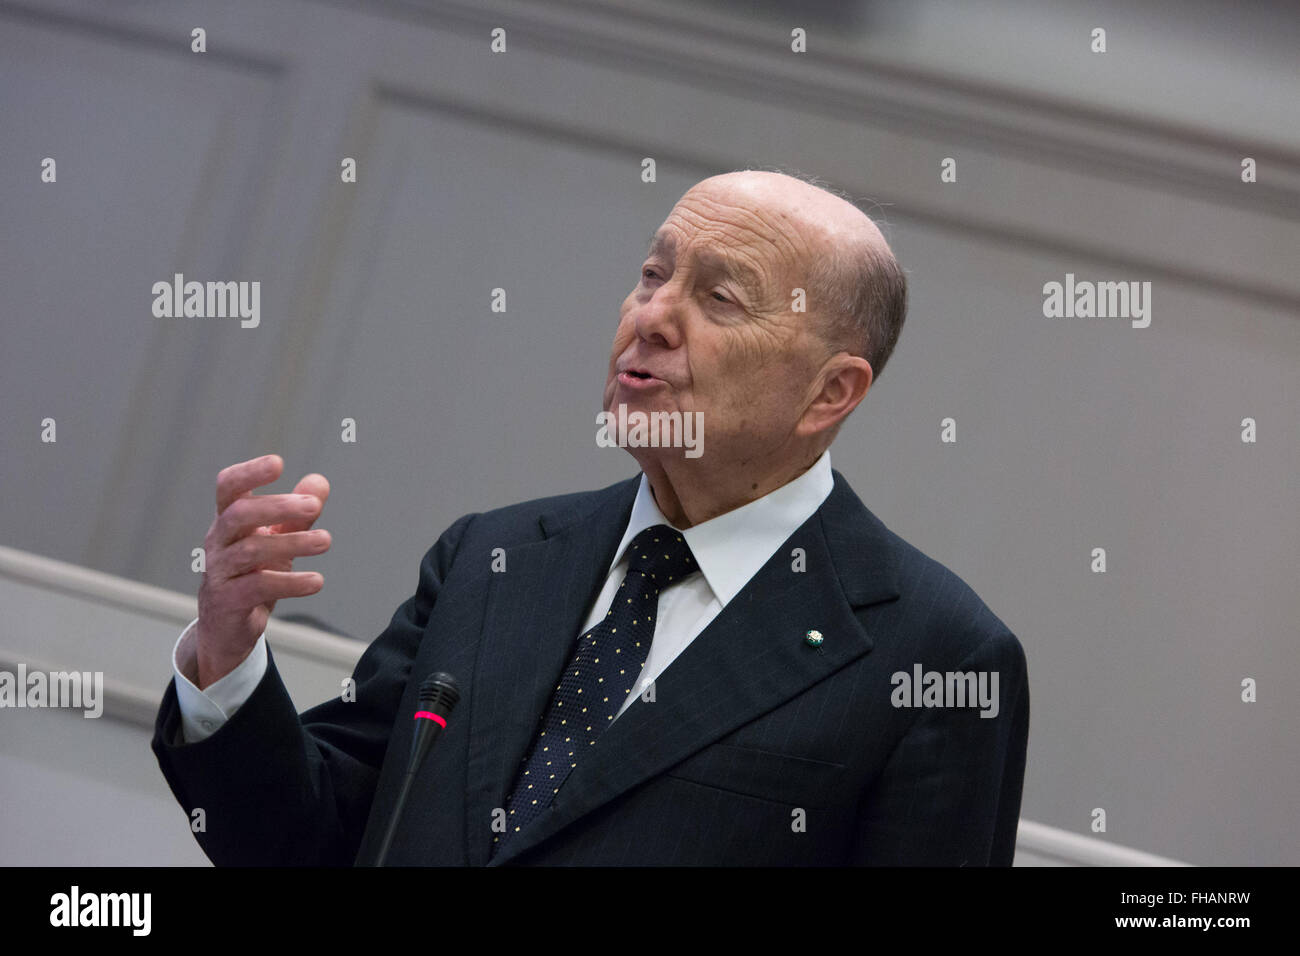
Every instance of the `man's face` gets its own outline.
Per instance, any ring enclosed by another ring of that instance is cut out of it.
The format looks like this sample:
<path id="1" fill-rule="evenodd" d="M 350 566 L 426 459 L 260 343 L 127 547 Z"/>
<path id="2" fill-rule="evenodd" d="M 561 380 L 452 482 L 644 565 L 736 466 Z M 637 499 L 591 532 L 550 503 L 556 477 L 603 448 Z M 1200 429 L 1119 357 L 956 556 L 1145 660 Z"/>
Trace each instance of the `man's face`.
<path id="1" fill-rule="evenodd" d="M 811 397 L 810 389 L 824 348 L 809 326 L 810 313 L 792 311 L 792 289 L 806 287 L 815 249 L 806 235 L 806 225 L 781 202 L 738 186 L 707 179 L 683 197 L 656 233 L 638 282 L 621 306 L 604 395 L 604 410 L 616 412 L 621 403 L 630 411 L 703 413 L 705 459 L 712 453 L 741 463 L 755 456 L 780 453 Z M 643 453 L 681 457 L 681 449 L 632 449 L 638 460 Z"/>

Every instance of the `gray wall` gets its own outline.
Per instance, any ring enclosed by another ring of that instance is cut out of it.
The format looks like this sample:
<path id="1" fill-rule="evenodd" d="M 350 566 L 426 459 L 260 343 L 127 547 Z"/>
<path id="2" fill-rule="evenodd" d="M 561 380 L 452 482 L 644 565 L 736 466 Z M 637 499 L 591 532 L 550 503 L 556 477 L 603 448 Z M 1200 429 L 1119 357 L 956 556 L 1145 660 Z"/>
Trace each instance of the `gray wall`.
<path id="1" fill-rule="evenodd" d="M 912 310 L 895 358 L 831 451 L 836 466 L 887 525 L 964 577 L 1026 644 L 1034 703 L 1023 815 L 1086 835 L 1093 807 L 1108 811 L 1107 840 L 1200 864 L 1300 863 L 1297 620 L 1297 369 L 1300 358 L 1300 105 L 1293 61 L 1299 33 L 1287 3 L 1217 12 L 1211 4 L 1017 3 L 809 4 L 793 21 L 774 4 L 515 3 L 257 2 L 108 5 L 64 1 L 0 5 L 0 336 L 0 543 L 175 590 L 195 591 L 189 558 L 212 518 L 213 477 L 223 465 L 274 450 L 288 462 L 282 491 L 307 470 L 329 476 L 332 553 L 310 563 L 328 582 L 320 595 L 288 605 L 368 640 L 414 587 L 419 556 L 458 515 L 550 493 L 599 487 L 635 472 L 624 452 L 594 447 L 594 424 L 619 303 L 635 280 L 647 238 L 691 182 L 737 165 L 784 164 L 824 176 L 875 202 L 912 284 Z M 150 286 L 178 271 L 195 280 L 260 280 L 262 325 L 243 330 L 236 319 L 154 319 Z M 1153 283 L 1153 322 L 1044 319 L 1041 286 L 1065 275 Z M 788 52 L 791 27 L 808 29 L 809 54 Z M 1109 53 L 1088 52 L 1091 27 L 1107 27 Z M 488 31 L 507 28 L 508 53 L 488 53 Z M 341 157 L 359 160 L 359 183 L 339 182 Z M 1240 703 L 1242 678 L 1260 680 L 1259 703 Z M 958 183 L 939 182 L 941 158 L 958 159 Z M 1240 182 L 1241 157 L 1258 159 L 1259 182 Z M 192 27 L 207 28 L 208 53 L 189 52 Z M 341 418 L 357 419 L 358 443 L 339 442 Z M 44 156 L 58 160 L 58 184 L 39 182 Z M 489 291 L 505 287 L 510 311 L 490 312 Z M 1259 442 L 1240 442 L 1242 418 L 1258 420 Z M 958 442 L 940 443 L 940 420 L 956 418 Z M 1089 571 L 1092 548 L 1107 549 L 1108 573 Z M 657 159 L 658 182 L 639 181 L 643 156 Z M 57 419 L 58 443 L 38 440 L 44 417 Z"/>

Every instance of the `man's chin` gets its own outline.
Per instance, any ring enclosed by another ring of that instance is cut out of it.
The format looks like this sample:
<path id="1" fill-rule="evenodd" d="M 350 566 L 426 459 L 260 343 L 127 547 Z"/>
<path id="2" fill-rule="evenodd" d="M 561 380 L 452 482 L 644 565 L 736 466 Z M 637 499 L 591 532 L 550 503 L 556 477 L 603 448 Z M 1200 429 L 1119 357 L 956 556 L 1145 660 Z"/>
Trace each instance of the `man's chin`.
<path id="1" fill-rule="evenodd" d="M 686 457 L 683 448 L 677 447 L 638 447 L 627 445 L 624 449 L 636 462 L 642 471 L 649 472 L 680 467 L 684 463 L 689 463 L 699 460 Z"/>

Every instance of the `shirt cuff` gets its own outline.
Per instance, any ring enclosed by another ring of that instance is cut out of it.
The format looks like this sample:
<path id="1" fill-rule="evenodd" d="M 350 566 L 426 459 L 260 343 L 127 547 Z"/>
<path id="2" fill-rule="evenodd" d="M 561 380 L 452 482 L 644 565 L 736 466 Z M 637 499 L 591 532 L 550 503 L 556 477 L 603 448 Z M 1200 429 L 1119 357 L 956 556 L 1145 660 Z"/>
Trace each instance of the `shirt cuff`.
<path id="1" fill-rule="evenodd" d="M 173 651 L 174 682 L 180 711 L 183 743 L 197 743 L 218 731 L 253 693 L 267 670 L 267 657 L 265 631 L 258 639 L 252 650 L 236 668 L 202 691 L 196 686 L 198 675 L 195 628 L 197 617 L 180 635 Z"/>

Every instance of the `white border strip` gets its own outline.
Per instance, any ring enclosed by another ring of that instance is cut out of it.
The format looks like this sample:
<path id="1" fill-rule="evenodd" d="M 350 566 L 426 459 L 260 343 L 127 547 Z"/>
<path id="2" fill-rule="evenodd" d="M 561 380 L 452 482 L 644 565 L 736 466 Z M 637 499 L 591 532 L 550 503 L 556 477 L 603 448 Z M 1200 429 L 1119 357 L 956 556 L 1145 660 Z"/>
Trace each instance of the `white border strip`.
<path id="1" fill-rule="evenodd" d="M 1023 851 L 1074 866 L 1152 867 L 1183 867 L 1191 864 L 1092 838 L 1021 818 L 1017 838 L 1017 852 Z"/>

